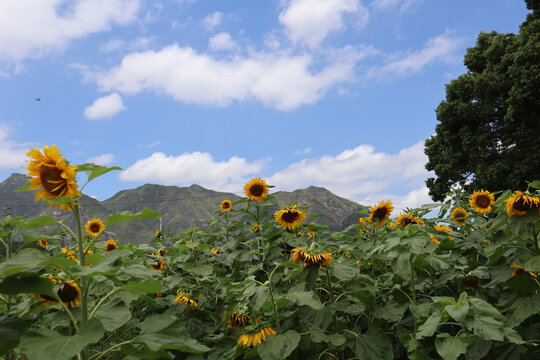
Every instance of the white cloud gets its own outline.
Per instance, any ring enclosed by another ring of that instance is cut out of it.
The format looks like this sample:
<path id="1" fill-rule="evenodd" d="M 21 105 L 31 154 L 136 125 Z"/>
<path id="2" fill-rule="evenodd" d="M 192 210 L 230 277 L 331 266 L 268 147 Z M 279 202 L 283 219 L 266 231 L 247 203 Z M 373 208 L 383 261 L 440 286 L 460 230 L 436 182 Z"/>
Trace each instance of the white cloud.
<path id="1" fill-rule="evenodd" d="M 209 31 L 212 31 L 218 26 L 222 23 L 223 17 L 223 13 L 218 11 L 215 12 L 211 14 L 210 14 L 203 19 L 202 23 L 205 28 Z"/>
<path id="2" fill-rule="evenodd" d="M 109 118 L 126 109 L 124 105 L 120 96 L 116 93 L 111 93 L 113 94 L 96 99 L 93 104 L 89 106 L 84 109 L 84 114 L 88 119 L 95 120 L 99 120 Z"/>
<path id="3" fill-rule="evenodd" d="M 447 32 L 432 39 L 430 39 L 425 43 L 422 49 L 412 52 L 410 51 L 404 54 L 392 55 L 387 65 L 370 69 L 366 76 L 370 78 L 376 78 L 382 80 L 391 79 L 397 77 L 407 77 L 420 72 L 423 68 L 429 64 L 437 61 L 442 62 L 448 62 L 452 61 L 456 58 L 454 52 L 463 43 L 463 39 L 459 38 L 453 38 Z"/>
<path id="4" fill-rule="evenodd" d="M 161 141 L 156 141 L 149 144 L 143 145 L 144 144 L 139 144 L 138 143 L 137 148 L 152 148 L 157 146 L 161 144 Z"/>
<path id="5" fill-rule="evenodd" d="M 104 154 L 94 157 L 89 158 L 86 162 L 91 163 L 98 165 L 104 166 L 109 165 L 113 163 L 115 158 L 114 154 Z"/>
<path id="6" fill-rule="evenodd" d="M 287 8 L 282 11 L 279 16 L 280 23 L 285 26 L 286 32 L 290 40 L 294 43 L 302 43 L 311 48 L 317 47 L 329 33 L 341 30 L 345 27 L 343 16 L 346 14 L 356 14 L 356 19 L 355 23 L 356 27 L 361 28 L 365 26 L 368 20 L 369 15 L 366 9 L 362 5 L 359 0 L 291 0 L 288 4 Z"/>
<path id="7" fill-rule="evenodd" d="M 16 0 L 16 1 L 0 1 L 0 60 L 17 62 L 29 57 L 33 58 L 42 56 L 54 50 L 61 50 L 68 45 L 70 41 L 81 38 L 93 33 L 110 30 L 113 25 L 125 25 L 135 20 L 141 0 L 77 0 L 73 1 L 59 0 Z"/>
<path id="8" fill-rule="evenodd" d="M 371 5 L 375 7 L 376 8 L 387 10 L 388 9 L 399 7 L 399 12 L 403 12 L 409 9 L 413 5 L 422 1 L 423 0 L 375 0 Z"/>
<path id="9" fill-rule="evenodd" d="M 111 52 L 119 50 L 128 50 L 130 51 L 146 49 L 156 40 L 155 36 L 148 37 L 139 37 L 129 42 L 126 42 L 122 40 L 116 39 L 111 39 L 106 43 L 99 46 L 100 51 L 105 52 Z"/>
<path id="10" fill-rule="evenodd" d="M 348 47 L 334 52 L 331 63 L 317 72 L 311 71 L 313 61 L 311 55 L 293 56 L 283 53 L 251 53 L 249 57 L 236 56 L 231 58 L 219 59 L 207 54 L 200 53 L 189 47 L 179 47 L 176 43 L 157 52 L 153 51 L 131 53 L 124 57 L 121 64 L 103 73 L 93 74 L 102 91 L 116 91 L 126 94 L 135 94 L 147 90 L 168 94 L 178 101 L 206 105 L 225 106 L 234 101 L 258 100 L 271 107 L 282 110 L 291 110 L 305 104 L 313 104 L 321 98 L 329 88 L 337 84 L 351 81 L 354 77 L 354 68 L 356 61 L 371 54 L 370 49 Z"/>
<path id="11" fill-rule="evenodd" d="M 30 149 L 31 144 L 20 144 L 8 139 L 9 130 L 8 126 L 4 124 L 0 124 L 0 169 L 19 169 L 22 167 L 27 165 L 25 161 L 27 158 L 26 154 Z"/>
<path id="12" fill-rule="evenodd" d="M 214 51 L 226 50 L 230 50 L 235 48 L 236 47 L 236 43 L 232 40 L 230 34 L 226 33 L 227 32 L 223 32 L 218 34 L 209 39 L 209 48 Z"/>
<path id="13" fill-rule="evenodd" d="M 147 158 L 139 160 L 121 173 L 119 177 L 121 181 L 140 181 L 153 182 L 168 185 L 189 185 L 195 183 L 205 187 L 217 190 L 238 192 L 246 181 L 246 177 L 261 172 L 265 165 L 265 160 L 258 160 L 251 163 L 242 158 L 233 157 L 226 161 L 214 161 L 212 154 L 199 152 L 187 153 L 177 156 L 168 156 L 161 152 L 156 152 Z"/>
<path id="14" fill-rule="evenodd" d="M 295 151 L 295 154 L 299 155 L 303 155 L 308 154 L 312 151 L 312 148 L 307 148 L 303 150 L 299 150 Z"/>

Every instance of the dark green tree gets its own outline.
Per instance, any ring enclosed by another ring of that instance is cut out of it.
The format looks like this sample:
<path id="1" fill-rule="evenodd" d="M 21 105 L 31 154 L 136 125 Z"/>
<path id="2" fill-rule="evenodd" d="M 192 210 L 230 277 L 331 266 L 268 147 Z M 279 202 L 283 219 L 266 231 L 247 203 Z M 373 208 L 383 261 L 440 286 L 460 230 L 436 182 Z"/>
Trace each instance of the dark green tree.
<path id="1" fill-rule="evenodd" d="M 468 191 L 484 189 L 492 191 L 507 189 L 517 190 L 526 188 L 527 181 L 540 180 L 540 0 L 526 0 L 527 8 L 532 11 L 521 25 L 519 34 L 480 33 L 475 47 L 468 48 L 463 62 L 469 71 L 446 85 L 446 100 L 441 102 L 436 111 L 438 122 L 435 135 L 425 141 L 425 152 L 429 159 L 426 168 L 435 172 L 436 178 L 427 179 L 426 184 L 434 201 L 442 201 L 452 186 L 459 185 Z"/>

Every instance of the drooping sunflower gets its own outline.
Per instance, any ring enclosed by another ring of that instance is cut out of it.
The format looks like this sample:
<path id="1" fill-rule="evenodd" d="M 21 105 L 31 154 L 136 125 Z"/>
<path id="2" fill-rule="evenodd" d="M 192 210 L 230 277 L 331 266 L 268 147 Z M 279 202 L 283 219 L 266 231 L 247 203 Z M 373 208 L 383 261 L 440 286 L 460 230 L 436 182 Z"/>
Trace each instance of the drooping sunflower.
<path id="1" fill-rule="evenodd" d="M 424 221 L 421 219 L 414 217 L 409 211 L 408 213 L 399 215 L 394 222 L 398 223 L 401 228 L 404 229 L 407 225 L 412 224 L 416 224 L 423 225 Z"/>
<path id="2" fill-rule="evenodd" d="M 231 315 L 229 320 L 227 320 L 226 324 L 238 329 L 240 329 L 248 325 L 250 325 L 250 318 L 249 314 L 236 314 L 234 311 Z"/>
<path id="3" fill-rule="evenodd" d="M 391 201 L 387 200 L 388 201 L 382 201 L 377 205 L 368 209 L 371 213 L 366 221 L 371 222 L 377 221 L 375 228 L 380 228 L 389 217 L 394 208 Z"/>
<path id="4" fill-rule="evenodd" d="M 88 234 L 93 237 L 95 237 L 99 235 L 105 228 L 105 226 L 102 220 L 98 218 L 93 218 L 85 225 L 85 229 Z"/>
<path id="5" fill-rule="evenodd" d="M 118 246 L 114 240 L 110 239 L 111 240 L 106 241 L 105 245 L 106 247 L 105 252 L 108 253 L 118 248 Z"/>
<path id="6" fill-rule="evenodd" d="M 268 183 L 267 185 L 266 181 L 260 178 L 252 178 L 249 182 L 245 184 L 244 188 L 244 192 L 250 200 L 258 201 L 262 201 L 267 197 L 269 190 Z"/>
<path id="7" fill-rule="evenodd" d="M 494 195 L 488 191 L 483 189 L 480 191 L 474 191 L 471 195 L 469 201 L 470 205 L 476 212 L 481 214 L 488 213 L 492 212 L 492 205 L 494 205 L 495 201 Z"/>
<path id="8" fill-rule="evenodd" d="M 54 304 L 58 304 L 58 300 L 54 297 L 48 295 L 42 294 L 38 294 L 37 298 L 44 308 Z M 50 279 L 53 283 L 53 284 L 57 284 L 59 281 L 52 275 L 48 275 L 50 276 L 46 276 L 46 278 Z"/>
<path id="9" fill-rule="evenodd" d="M 451 212 L 451 219 L 456 223 L 460 225 L 462 225 L 466 224 L 466 220 L 460 218 L 464 218 L 470 215 L 469 214 L 463 207 L 456 207 L 458 208 L 454 208 Z"/>
<path id="10" fill-rule="evenodd" d="M 67 306 L 72 305 L 72 307 L 77 307 L 82 304 L 81 295 L 81 291 L 78 285 L 73 281 L 69 280 L 65 281 L 61 288 L 58 291 L 58 295 L 61 301 Z"/>
<path id="11" fill-rule="evenodd" d="M 157 258 L 155 260 L 154 258 L 155 264 L 150 264 L 150 265 L 154 270 L 159 271 L 163 271 L 166 267 L 165 261 L 163 259 Z"/>
<path id="12" fill-rule="evenodd" d="M 316 253 L 311 253 L 301 248 L 296 248 L 291 251 L 293 261 L 301 262 L 303 266 L 309 265 L 316 264 L 322 267 L 324 267 L 332 262 L 332 256 L 330 252 L 315 254 Z"/>
<path id="13" fill-rule="evenodd" d="M 531 276 L 535 278 L 537 278 L 537 275 L 534 273 L 518 265 L 514 264 L 510 266 L 516 270 L 512 273 L 512 276 L 516 276 L 520 274 L 528 273 Z"/>
<path id="14" fill-rule="evenodd" d="M 284 230 L 293 230 L 299 227 L 303 222 L 306 216 L 306 212 L 297 209 L 295 204 L 293 207 L 287 207 L 284 209 L 279 210 L 274 213 L 275 221 L 281 225 Z"/>
<path id="15" fill-rule="evenodd" d="M 506 199 L 506 211 L 508 216 L 518 215 L 521 216 L 526 214 L 529 209 L 536 208 L 540 208 L 540 198 L 530 196 L 526 195 L 519 191 L 515 191 L 513 195 Z"/>
<path id="16" fill-rule="evenodd" d="M 173 301 L 176 302 L 183 303 L 189 306 L 193 309 L 196 309 L 198 306 L 197 302 L 190 298 L 189 294 L 187 293 L 185 294 L 179 290 L 177 290 L 177 298 Z"/>
<path id="17" fill-rule="evenodd" d="M 229 200 L 223 200 L 220 205 L 221 210 L 225 212 L 227 212 L 231 210 L 232 206 L 232 202 Z"/>
<path id="18" fill-rule="evenodd" d="M 77 171 L 77 166 L 73 165 L 67 165 L 65 158 L 61 157 L 59 148 L 54 145 L 49 146 L 45 145 L 43 148 L 43 153 L 38 149 L 31 148 L 27 155 L 34 160 L 27 160 L 28 165 L 27 169 L 29 173 L 25 176 L 32 178 L 28 180 L 31 185 L 30 190 L 41 189 L 35 193 L 35 202 L 41 199 L 55 199 L 65 196 L 73 198 L 81 196 L 75 179 Z M 71 210 L 71 204 L 56 204 L 61 209 L 67 211 Z M 50 207 L 55 206 L 51 203 Z"/>
<path id="19" fill-rule="evenodd" d="M 40 239 L 39 241 L 39 245 L 43 248 L 46 248 L 47 244 L 48 244 L 48 240 L 44 239 Z"/>
<path id="20" fill-rule="evenodd" d="M 434 225 L 435 230 L 440 234 L 447 231 L 452 231 L 452 227 L 451 229 L 449 226 L 442 224 L 444 225 Z M 431 240 L 432 238 L 432 243 L 434 243 L 438 245 L 442 244 L 441 243 L 434 235 L 430 235 Z M 449 240 L 452 240 L 453 238 L 452 236 L 448 235 L 447 235 Z"/>
<path id="21" fill-rule="evenodd" d="M 237 345 L 242 347 L 257 346 L 267 339 L 268 336 L 276 335 L 275 331 L 270 327 L 261 328 L 261 329 L 255 333 L 249 334 L 242 334 L 238 340 Z"/>

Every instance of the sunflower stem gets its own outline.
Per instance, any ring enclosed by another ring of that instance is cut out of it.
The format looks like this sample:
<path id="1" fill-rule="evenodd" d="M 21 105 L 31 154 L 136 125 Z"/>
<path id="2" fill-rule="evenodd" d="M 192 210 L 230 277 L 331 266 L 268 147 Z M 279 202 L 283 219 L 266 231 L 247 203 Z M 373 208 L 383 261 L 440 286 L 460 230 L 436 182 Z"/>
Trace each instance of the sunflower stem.
<path id="1" fill-rule="evenodd" d="M 80 213 L 79 204 L 74 204 L 72 208 L 76 220 L 77 234 L 77 239 L 79 254 L 79 262 L 80 266 L 84 268 L 86 263 L 85 258 L 85 252 L 83 240 L 82 235 L 82 230 Z M 87 323 L 88 317 L 87 297 L 88 293 L 88 284 L 86 276 L 82 276 L 80 281 L 81 285 L 81 328 Z M 80 353 L 83 360 L 88 359 L 88 349 L 86 346 Z"/>
<path id="2" fill-rule="evenodd" d="M 226 228 L 226 240 L 228 243 L 229 239 L 229 225 L 228 212 L 225 212 Z"/>
<path id="3" fill-rule="evenodd" d="M 114 345 L 105 351 L 99 353 L 91 357 L 90 359 L 94 359 L 96 360 L 100 359 L 104 356 L 109 352 L 115 349 L 124 345 L 130 344 L 130 343 L 134 342 L 135 338 L 131 340 L 125 341 Z"/>
<path id="4" fill-rule="evenodd" d="M 116 288 L 114 289 L 104 296 L 94 308 L 90 315 L 89 314 L 89 319 L 93 317 L 95 313 L 107 298 L 120 290 L 120 288 Z"/>
<path id="5" fill-rule="evenodd" d="M 268 283 L 269 293 L 271 298 L 273 309 L 276 324 L 277 334 L 281 334 L 280 326 L 279 323 L 279 319 L 277 310 L 277 306 L 274 298 L 272 285 L 271 280 L 272 276 L 274 272 L 278 267 L 279 266 L 276 266 L 269 276 Z"/>
<path id="6" fill-rule="evenodd" d="M 416 306 L 416 297 L 415 280 L 414 267 L 413 262 L 415 261 L 411 258 L 410 257 L 411 273 L 411 281 L 412 301 L 415 306 Z M 417 320 L 418 319 L 414 318 L 414 331 L 415 335 L 417 331 Z"/>

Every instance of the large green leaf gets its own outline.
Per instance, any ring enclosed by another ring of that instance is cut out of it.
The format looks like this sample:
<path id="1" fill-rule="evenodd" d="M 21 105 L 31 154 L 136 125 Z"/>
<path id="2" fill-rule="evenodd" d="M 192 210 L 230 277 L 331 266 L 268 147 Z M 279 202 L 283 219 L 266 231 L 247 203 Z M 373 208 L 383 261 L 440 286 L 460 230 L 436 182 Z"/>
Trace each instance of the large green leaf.
<path id="1" fill-rule="evenodd" d="M 23 221 L 22 222 L 18 224 L 18 228 L 21 229 L 35 229 L 43 227 L 49 225 L 58 224 L 58 223 L 53 217 L 49 216 L 42 216 L 40 217 Z"/>
<path id="2" fill-rule="evenodd" d="M 88 177 L 88 181 L 89 181 L 102 175 L 113 170 L 122 170 L 122 168 L 115 166 L 111 167 L 107 167 L 88 163 L 81 165 L 77 165 L 78 169 L 76 169 L 80 172 L 83 171 L 87 172 Z"/>
<path id="3" fill-rule="evenodd" d="M 476 316 L 474 320 L 467 323 L 467 328 L 472 329 L 477 336 L 484 340 L 492 340 L 503 341 L 504 333 L 503 327 L 503 323 L 500 321 L 488 316 Z"/>
<path id="4" fill-rule="evenodd" d="M 0 264 L 0 277 L 8 276 L 34 268 L 38 267 L 46 258 L 44 254 L 38 250 L 34 249 L 27 249 L 20 253 L 15 255 L 6 261 Z"/>
<path id="5" fill-rule="evenodd" d="M 393 360 L 393 351 L 392 344 L 390 340 L 383 330 L 377 327 L 371 327 L 364 333 L 356 336 L 356 341 L 355 352 L 358 360 Z"/>
<path id="6" fill-rule="evenodd" d="M 49 279 L 34 275 L 28 276 L 13 276 L 0 280 L 0 293 L 7 294 L 33 294 L 37 293 L 51 296 L 55 296 L 53 289 L 53 282 Z M 20 273 L 16 275 L 22 275 Z"/>
<path id="7" fill-rule="evenodd" d="M 332 269 L 333 275 L 340 280 L 345 281 L 353 279 L 358 276 L 359 272 L 359 268 L 354 261 L 346 261 L 342 263 L 337 263 L 333 264 Z"/>
<path id="8" fill-rule="evenodd" d="M 343 336 L 338 334 L 326 334 L 324 330 L 316 328 L 314 328 L 309 331 L 311 339 L 313 342 L 318 343 L 324 342 L 329 343 L 335 346 L 339 346 L 344 344 L 346 340 L 347 339 Z"/>
<path id="9" fill-rule="evenodd" d="M 292 301 L 301 306 L 306 305 L 310 307 L 315 310 L 322 310 L 323 306 L 319 299 L 315 294 L 311 292 L 301 291 L 295 291 L 293 292 L 289 292 L 286 296 L 286 298 Z"/>
<path id="10" fill-rule="evenodd" d="M 113 274 L 119 269 L 122 264 L 120 258 L 125 257 L 131 252 L 126 249 L 116 249 L 103 256 L 96 254 L 89 255 L 89 258 L 92 258 L 92 263 L 98 263 L 88 267 L 81 267 L 73 269 L 72 272 L 80 275 L 84 275 L 101 274 L 108 273 Z"/>
<path id="11" fill-rule="evenodd" d="M 90 344 L 95 343 L 102 337 L 105 331 L 100 322 L 96 319 L 90 319 L 85 327 L 81 328 L 79 334 L 72 336 L 63 335 L 55 331 L 43 327 L 27 331 L 21 338 L 20 345 L 21 352 L 27 356 L 29 360 L 68 360 L 77 355 L 85 347 Z"/>
<path id="12" fill-rule="evenodd" d="M 467 352 L 467 360 L 479 360 L 487 357 L 487 354 L 493 343 L 492 341 L 488 341 L 478 338 L 474 339 L 468 347 Z"/>
<path id="13" fill-rule="evenodd" d="M 523 297 L 517 300 L 514 306 L 514 310 L 508 320 L 508 324 L 511 328 L 519 325 L 525 320 L 531 316 L 540 313 L 540 294 L 536 294 L 531 297 Z"/>
<path id="14" fill-rule="evenodd" d="M 24 332 L 25 332 L 29 325 L 24 321 L 15 316 L 4 315 L 0 317 L 0 356 L 5 354 L 17 346 L 20 338 Z"/>
<path id="15" fill-rule="evenodd" d="M 465 353 L 468 345 L 468 340 L 465 334 L 460 332 L 458 336 L 453 336 L 446 333 L 441 333 L 443 334 L 438 334 L 435 343 L 435 347 L 440 356 L 445 360 L 456 360 L 460 355 Z"/>
<path id="16" fill-rule="evenodd" d="M 130 283 L 122 286 L 120 289 L 129 291 L 145 293 L 153 293 L 157 292 L 161 290 L 161 282 L 155 279 L 148 279 L 138 283 Z"/>
<path id="17" fill-rule="evenodd" d="M 245 290 L 243 294 L 246 300 L 251 298 L 250 302 L 253 310 L 258 311 L 262 307 L 264 303 L 268 298 L 268 286 L 260 286 L 252 282 Z"/>
<path id="18" fill-rule="evenodd" d="M 261 344 L 257 346 L 257 350 L 259 355 L 262 360 L 279 360 L 286 359 L 298 345 L 300 341 L 300 336 L 295 330 L 289 330 L 284 333 L 279 335 L 267 337 L 267 340 Z"/>
<path id="19" fill-rule="evenodd" d="M 419 340 L 425 337 L 430 337 L 434 335 L 439 325 L 441 319 L 441 315 L 439 312 L 435 312 L 420 326 L 419 326 L 415 337 Z"/>
<path id="20" fill-rule="evenodd" d="M 144 219 L 153 219 L 158 218 L 163 216 L 163 215 L 152 210 L 146 208 L 136 213 L 128 211 L 124 211 L 113 214 L 107 217 L 107 222 L 108 228 L 118 223 L 126 221 Z"/>
<path id="21" fill-rule="evenodd" d="M 96 311 L 95 316 L 102 324 L 106 331 L 112 331 L 118 328 L 124 324 L 131 319 L 131 313 L 129 307 L 120 299 L 114 299 L 100 306 L 98 310 Z"/>
<path id="22" fill-rule="evenodd" d="M 467 301 L 462 303 L 458 302 L 459 303 L 448 305 L 444 308 L 447 312 L 452 318 L 458 322 L 463 322 L 468 313 L 470 307 Z"/>

